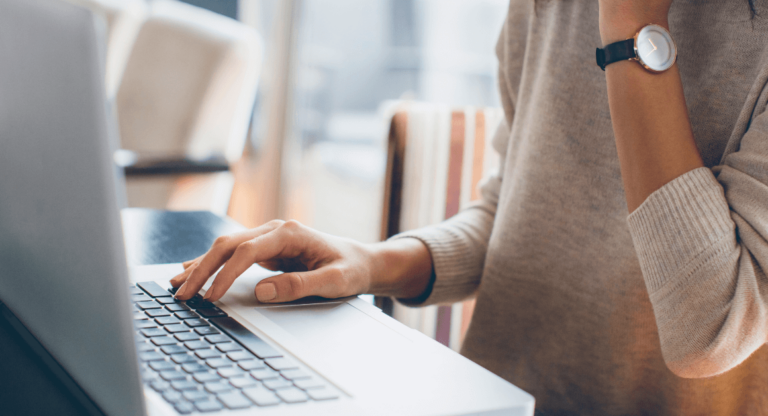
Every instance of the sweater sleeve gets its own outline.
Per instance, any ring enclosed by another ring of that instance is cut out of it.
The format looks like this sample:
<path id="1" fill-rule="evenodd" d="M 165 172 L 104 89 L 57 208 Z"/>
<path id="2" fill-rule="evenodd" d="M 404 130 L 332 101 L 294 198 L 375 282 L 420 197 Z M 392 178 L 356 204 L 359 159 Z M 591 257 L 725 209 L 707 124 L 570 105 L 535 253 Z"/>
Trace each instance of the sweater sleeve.
<path id="1" fill-rule="evenodd" d="M 476 290 L 479 284 L 498 201 L 504 162 L 503 156 L 498 172 L 483 179 L 480 185 L 481 199 L 449 219 L 439 224 L 402 233 L 390 239 L 409 238 L 417 238 L 428 247 L 433 261 L 433 281 L 424 294 L 414 299 L 397 299 L 402 303 L 412 307 L 438 303 L 451 303 L 470 297 Z M 506 149 L 509 133 L 506 122 L 502 121 L 493 138 L 493 146 L 495 150 Z"/>
<path id="2" fill-rule="evenodd" d="M 739 146 L 739 150 L 726 156 L 722 165 L 713 169 L 699 168 L 680 176 L 653 193 L 627 218 L 657 322 L 663 356 L 669 368 L 679 376 L 691 378 L 712 376 L 725 372 L 741 363 L 768 340 L 768 176 L 768 112 L 753 119 Z"/>

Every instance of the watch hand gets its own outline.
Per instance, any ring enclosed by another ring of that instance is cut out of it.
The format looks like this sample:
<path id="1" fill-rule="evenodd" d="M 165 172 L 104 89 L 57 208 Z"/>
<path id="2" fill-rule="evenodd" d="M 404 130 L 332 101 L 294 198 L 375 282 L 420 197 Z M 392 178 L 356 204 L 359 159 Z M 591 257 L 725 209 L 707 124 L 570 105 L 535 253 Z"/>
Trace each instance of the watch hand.
<path id="1" fill-rule="evenodd" d="M 644 58 L 648 56 L 657 50 L 657 48 L 653 42 L 649 38 L 649 43 L 653 46 L 653 50 L 649 51 L 644 57 Z"/>

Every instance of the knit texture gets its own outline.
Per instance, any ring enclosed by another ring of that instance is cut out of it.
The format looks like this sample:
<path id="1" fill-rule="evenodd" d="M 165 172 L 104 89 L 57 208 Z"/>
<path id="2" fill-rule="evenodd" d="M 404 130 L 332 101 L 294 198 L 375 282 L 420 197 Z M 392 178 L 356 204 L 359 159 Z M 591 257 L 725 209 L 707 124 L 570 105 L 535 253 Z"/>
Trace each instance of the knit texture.
<path id="1" fill-rule="evenodd" d="M 594 49 L 599 46 L 598 2 L 591 0 L 513 0 L 497 46 L 500 95 L 506 117 L 494 146 L 503 161 L 500 171 L 482 183 L 482 201 L 439 225 L 402 234 L 395 238 L 418 238 L 429 247 L 434 261 L 435 283 L 421 304 L 451 302 L 477 295 L 477 306 L 461 353 L 534 395 L 540 410 L 557 414 L 642 415 L 768 415 L 768 300 L 768 113 L 768 23 L 764 17 L 751 20 L 746 1 L 675 0 L 670 11 L 670 29 L 679 49 L 678 62 L 695 139 L 706 167 L 687 172 L 654 192 L 631 216 L 627 210 L 607 100 L 605 75 L 594 63 Z"/>

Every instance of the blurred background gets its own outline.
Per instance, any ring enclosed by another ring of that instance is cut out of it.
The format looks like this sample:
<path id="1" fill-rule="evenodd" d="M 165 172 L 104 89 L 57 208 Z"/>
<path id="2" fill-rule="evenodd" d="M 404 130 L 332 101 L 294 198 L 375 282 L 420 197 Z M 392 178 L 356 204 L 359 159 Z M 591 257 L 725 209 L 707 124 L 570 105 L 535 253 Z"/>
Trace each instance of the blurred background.
<path id="1" fill-rule="evenodd" d="M 105 79 L 122 151 L 115 157 L 126 169 L 129 206 L 179 210 L 212 210 L 252 228 L 274 218 L 295 219 L 322 231 L 367 242 L 381 241 L 388 211 L 388 161 L 392 164 L 392 116 L 410 102 L 438 110 L 499 108 L 494 47 L 506 13 L 506 0 L 71 0 L 104 16 L 106 38 Z M 437 318 L 433 313 L 426 323 L 409 323 L 436 337 Z M 437 124 L 454 120 L 437 115 Z"/>

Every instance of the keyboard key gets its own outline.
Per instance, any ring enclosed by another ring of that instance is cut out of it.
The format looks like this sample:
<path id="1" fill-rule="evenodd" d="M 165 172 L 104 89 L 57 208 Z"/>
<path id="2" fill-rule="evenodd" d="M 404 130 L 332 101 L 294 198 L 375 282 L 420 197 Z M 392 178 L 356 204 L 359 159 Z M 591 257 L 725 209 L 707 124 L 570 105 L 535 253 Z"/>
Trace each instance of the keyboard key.
<path id="1" fill-rule="evenodd" d="M 256 380 L 249 377 L 234 377 L 229 379 L 230 384 L 238 388 L 255 387 L 257 384 Z"/>
<path id="2" fill-rule="evenodd" d="M 280 399 L 271 391 L 263 387 L 256 387 L 254 388 L 248 388 L 243 390 L 242 393 L 252 401 L 256 404 L 260 406 L 266 406 L 275 405 L 280 403 Z"/>
<path id="3" fill-rule="evenodd" d="M 228 343 L 226 344 L 220 344 L 215 347 L 219 350 L 223 352 L 242 351 L 242 347 L 239 344 L 235 343 Z"/>
<path id="4" fill-rule="evenodd" d="M 218 358 L 222 358 L 222 354 L 218 351 L 213 349 L 205 349 L 201 350 L 197 350 L 195 353 L 196 356 L 202 359 Z"/>
<path id="5" fill-rule="evenodd" d="M 282 354 L 268 344 L 232 318 L 230 317 L 210 318 L 211 322 L 259 358 L 271 358 L 282 357 Z"/>
<path id="6" fill-rule="evenodd" d="M 183 394 L 184 398 L 188 400 L 193 402 L 210 400 L 211 398 L 210 394 L 203 391 L 196 390 L 192 391 L 185 391 Z"/>
<path id="7" fill-rule="evenodd" d="M 139 353 L 139 357 L 141 361 L 153 361 L 164 360 L 164 355 L 155 351 L 147 351 L 149 352 L 145 352 Z"/>
<path id="8" fill-rule="evenodd" d="M 325 387 L 324 383 L 318 380 L 313 378 L 303 379 L 295 380 L 293 385 L 295 385 L 303 390 L 307 390 L 319 388 L 323 388 Z"/>
<path id="9" fill-rule="evenodd" d="M 215 307 L 203 309 L 198 309 L 197 312 L 204 317 L 208 318 L 219 317 L 224 317 L 228 316 L 225 312 L 218 308 L 214 306 Z"/>
<path id="10" fill-rule="evenodd" d="M 210 368 L 198 362 L 193 362 L 195 363 L 188 363 L 184 364 L 181 368 L 186 372 L 188 373 L 203 372 L 207 372 Z"/>
<path id="11" fill-rule="evenodd" d="M 195 333 L 191 332 L 184 332 L 180 333 L 176 333 L 174 336 L 176 339 L 183 342 L 195 340 L 201 340 L 202 337 Z"/>
<path id="12" fill-rule="evenodd" d="M 146 337 L 150 337 L 163 336 L 167 335 L 167 334 L 163 329 L 159 328 L 146 328 L 148 329 L 143 329 L 139 331 Z"/>
<path id="13" fill-rule="evenodd" d="M 269 379 L 277 378 L 279 375 L 279 373 L 273 370 L 268 368 L 261 369 L 250 371 L 251 376 L 256 379 L 261 381 Z"/>
<path id="14" fill-rule="evenodd" d="M 196 294 L 195 296 L 186 302 L 187 306 L 197 310 L 204 309 L 213 308 L 216 306 L 213 303 L 203 300 L 199 294 Z"/>
<path id="15" fill-rule="evenodd" d="M 297 362 L 291 359 L 287 358 L 271 358 L 265 360 L 265 363 L 272 368 L 279 371 L 291 369 L 295 369 L 299 367 Z"/>
<path id="16" fill-rule="evenodd" d="M 182 380 L 186 378 L 185 374 L 179 371 L 175 370 L 167 370 L 169 371 L 164 371 L 160 372 L 160 377 L 167 381 Z"/>
<path id="17" fill-rule="evenodd" d="M 153 281 L 146 282 L 141 282 L 136 284 L 148 294 L 153 297 L 171 297 L 172 295 L 167 290 L 162 287 L 157 283 Z"/>
<path id="18" fill-rule="evenodd" d="M 276 391 L 277 396 L 285 402 L 288 403 L 296 403 L 305 402 L 309 399 L 306 393 L 294 387 L 283 389 Z"/>
<path id="19" fill-rule="evenodd" d="M 183 304 L 173 303 L 175 304 L 169 304 L 165 305 L 165 309 L 169 311 L 176 312 L 190 311 L 190 308 Z"/>
<path id="20" fill-rule="evenodd" d="M 162 380 L 154 380 L 149 383 L 149 384 L 151 388 L 160 393 L 161 393 L 170 389 L 171 385 L 167 382 Z"/>
<path id="21" fill-rule="evenodd" d="M 172 370 L 175 369 L 175 364 L 171 362 L 167 361 L 154 361 L 150 362 L 149 367 L 156 371 Z"/>
<path id="22" fill-rule="evenodd" d="M 313 389 L 306 392 L 312 399 L 317 401 L 338 399 L 339 395 L 332 390 L 325 388 L 321 389 Z"/>
<path id="23" fill-rule="evenodd" d="M 200 334 L 201 335 L 209 335 L 220 334 L 220 332 L 215 328 L 211 326 L 205 326 L 203 327 L 198 327 L 194 329 L 196 333 Z M 187 322 L 189 321 L 184 321 Z"/>
<path id="24" fill-rule="evenodd" d="M 174 314 L 177 318 L 182 319 L 200 319 L 199 315 L 193 311 L 189 310 L 181 310 L 179 311 L 178 311 Z M 169 310 L 171 305 L 169 305 L 165 307 Z"/>
<path id="25" fill-rule="evenodd" d="M 170 383 L 172 387 L 176 390 L 181 391 L 189 391 L 198 389 L 198 383 L 194 381 L 188 380 L 177 380 Z"/>
<path id="26" fill-rule="evenodd" d="M 223 343 L 231 342 L 231 340 L 228 336 L 218 333 L 219 334 L 205 336 L 205 339 L 212 344 Z M 213 327 L 208 327 L 211 328 Z"/>
<path id="27" fill-rule="evenodd" d="M 177 341 L 173 338 L 169 336 L 164 336 L 160 337 L 155 337 L 151 338 L 151 342 L 156 345 L 159 346 L 163 346 L 167 345 L 176 344 Z"/>
<path id="28" fill-rule="evenodd" d="M 173 316 L 166 316 L 164 317 L 160 317 L 155 319 L 155 322 L 157 322 L 157 324 L 164 325 L 178 324 L 181 323 L 181 320 Z"/>
<path id="29" fill-rule="evenodd" d="M 135 295 L 133 295 L 131 297 L 132 302 L 136 303 L 139 302 L 143 302 L 152 301 L 152 298 L 143 293 Z"/>
<path id="30" fill-rule="evenodd" d="M 213 373 L 202 372 L 200 372 L 193 375 L 193 378 L 200 383 L 204 383 L 214 381 L 220 380 L 221 377 L 217 374 Z"/>
<path id="31" fill-rule="evenodd" d="M 294 369 L 290 370 L 286 370 L 281 372 L 281 375 L 285 378 L 289 380 L 296 380 L 310 378 L 311 376 L 307 373 L 304 371 L 300 369 Z"/>
<path id="32" fill-rule="evenodd" d="M 227 383 L 219 381 L 217 382 L 213 382 L 205 383 L 205 390 L 211 393 L 216 394 L 233 390 L 233 387 Z"/>
<path id="33" fill-rule="evenodd" d="M 254 357 L 251 353 L 244 351 L 240 351 L 236 352 L 232 352 L 228 354 L 227 353 L 227 357 L 234 361 L 252 360 L 255 359 L 255 355 Z"/>
<path id="34" fill-rule="evenodd" d="M 161 351 L 168 355 L 175 354 L 186 353 L 187 350 L 183 347 L 178 345 L 169 345 L 161 348 Z"/>
<path id="35" fill-rule="evenodd" d="M 158 303 L 163 304 L 175 304 L 179 302 L 181 302 L 171 297 L 162 297 L 164 298 L 159 298 L 155 299 Z"/>
<path id="36" fill-rule="evenodd" d="M 171 287 L 167 289 L 170 294 L 175 295 L 179 288 L 173 287 Z"/>
<path id="37" fill-rule="evenodd" d="M 132 285 L 128 287 L 131 295 L 144 295 L 144 292 L 140 289 L 135 286 Z"/>
<path id="38" fill-rule="evenodd" d="M 240 361 L 238 362 L 238 366 L 244 370 L 248 371 L 255 370 L 265 369 L 267 368 L 265 364 L 260 360 L 248 360 L 246 361 Z"/>
<path id="39" fill-rule="evenodd" d="M 240 377 L 245 375 L 244 371 L 238 368 L 234 367 L 225 367 L 227 368 L 222 368 L 218 370 L 218 374 L 222 377 L 226 378 L 235 377 Z"/>
<path id="40" fill-rule="evenodd" d="M 285 389 L 283 388 L 293 387 L 293 384 L 289 381 L 283 378 L 275 378 L 273 379 L 263 380 L 263 385 L 271 390 Z"/>
<path id="41" fill-rule="evenodd" d="M 252 404 L 250 400 L 249 400 L 239 392 L 233 392 L 229 393 L 218 395 L 218 399 L 229 409 L 235 410 L 236 409 L 244 409 L 250 407 Z"/>
<path id="42" fill-rule="evenodd" d="M 195 357 L 188 354 L 175 354 L 171 356 L 171 361 L 172 361 L 178 364 L 195 363 L 197 361 Z"/>
<path id="43" fill-rule="evenodd" d="M 139 342 L 141 343 L 137 343 L 137 350 L 140 352 L 152 351 L 155 349 L 155 345 L 149 344 L 145 342 Z"/>
<path id="44" fill-rule="evenodd" d="M 157 309 L 162 308 L 162 305 L 161 305 L 153 300 L 148 301 L 140 302 L 136 304 L 140 309 L 144 310 L 153 309 Z"/>
<path id="45" fill-rule="evenodd" d="M 152 309 L 150 310 L 146 310 L 145 313 L 148 316 L 154 318 L 164 316 L 168 316 L 172 313 L 164 309 Z"/>
<path id="46" fill-rule="evenodd" d="M 206 360 L 206 364 L 212 368 L 216 369 L 224 367 L 231 367 L 234 363 L 228 359 L 224 358 L 214 358 L 212 359 Z"/>
<path id="47" fill-rule="evenodd" d="M 203 340 L 199 341 L 189 341 L 184 343 L 184 344 L 188 349 L 193 350 L 204 349 L 209 348 L 212 346 L 206 341 L 201 341 Z"/>
<path id="48" fill-rule="evenodd" d="M 155 322 L 147 320 L 135 320 L 134 323 L 134 327 L 137 329 L 155 328 L 158 326 Z"/>
<path id="49" fill-rule="evenodd" d="M 183 400 L 181 393 L 174 391 L 171 390 L 164 393 L 163 394 L 163 398 L 170 403 L 173 404 L 177 403 Z"/>
<path id="50" fill-rule="evenodd" d="M 198 319 L 188 319 L 184 320 L 184 323 L 188 326 L 192 328 L 197 327 L 209 326 L 209 325 L 205 320 L 197 318 Z"/>
<path id="51" fill-rule="evenodd" d="M 194 405 L 191 403 L 184 401 L 185 402 L 181 402 L 174 405 L 175 410 L 180 414 L 188 414 L 194 411 L 195 409 Z"/>
<path id="52" fill-rule="evenodd" d="M 195 402 L 195 406 L 199 412 L 214 412 L 223 409 L 223 407 L 221 403 L 217 401 L 205 401 L 201 402 Z"/>
<path id="53" fill-rule="evenodd" d="M 170 325 L 164 326 L 164 329 L 170 333 L 187 332 L 190 330 L 188 327 L 182 324 L 172 324 L 174 325 Z"/>
<path id="54" fill-rule="evenodd" d="M 151 382 L 155 380 L 159 380 L 159 375 L 155 372 L 151 370 L 148 369 L 146 370 L 141 371 L 141 377 L 144 382 L 147 383 Z"/>
<path id="55" fill-rule="evenodd" d="M 147 316 L 143 313 L 138 311 L 134 311 L 133 314 L 133 319 L 136 320 L 143 320 L 147 319 Z"/>

